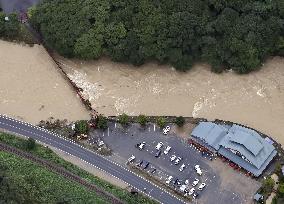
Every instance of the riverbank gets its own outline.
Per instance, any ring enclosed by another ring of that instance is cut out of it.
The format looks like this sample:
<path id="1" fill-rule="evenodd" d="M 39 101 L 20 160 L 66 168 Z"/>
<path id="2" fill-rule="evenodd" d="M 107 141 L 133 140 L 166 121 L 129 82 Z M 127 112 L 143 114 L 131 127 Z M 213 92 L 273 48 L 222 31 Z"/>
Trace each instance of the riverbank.
<path id="1" fill-rule="evenodd" d="M 95 61 L 89 61 L 71 60 L 60 57 L 57 57 L 72 80 L 80 87 L 84 90 L 85 97 L 89 99 L 94 109 L 99 112 L 108 116 L 120 114 L 124 112 L 130 115 L 137 115 L 141 114 L 150 115 L 177 115 L 199 117 L 211 120 L 218 119 L 236 122 L 256 129 L 272 137 L 284 146 L 284 133 L 283 129 L 284 117 L 284 58 L 276 57 L 270 59 L 265 63 L 260 71 L 251 73 L 247 75 L 240 75 L 230 72 L 219 74 L 212 73 L 207 65 L 203 64 L 195 65 L 193 69 L 186 73 L 181 73 L 165 65 L 158 65 L 154 63 L 149 63 L 138 68 L 128 64 L 118 63 L 111 62 L 109 59 L 102 59 Z"/>
<path id="2" fill-rule="evenodd" d="M 45 120 L 51 117 L 62 119 L 67 119 L 70 121 L 89 118 L 89 113 L 85 108 L 77 95 L 73 89 L 64 78 L 43 47 L 39 45 L 34 45 L 33 47 L 4 41 L 0 41 L 0 113 L 16 118 L 36 124 L 41 120 Z"/>

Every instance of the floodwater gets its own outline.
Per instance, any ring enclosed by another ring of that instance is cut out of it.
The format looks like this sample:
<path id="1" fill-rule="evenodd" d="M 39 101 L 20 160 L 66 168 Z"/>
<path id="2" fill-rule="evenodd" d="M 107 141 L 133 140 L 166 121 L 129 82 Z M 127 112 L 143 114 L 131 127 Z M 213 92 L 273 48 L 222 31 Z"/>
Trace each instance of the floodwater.
<path id="1" fill-rule="evenodd" d="M 238 75 L 229 71 L 222 74 L 215 74 L 210 72 L 209 66 L 202 64 L 195 65 L 192 70 L 185 73 L 177 72 L 174 68 L 164 65 L 158 65 L 154 63 L 149 63 L 140 67 L 136 67 L 126 64 L 112 62 L 108 59 L 102 59 L 95 61 L 90 61 L 68 60 L 61 57 L 57 57 L 72 80 L 79 86 L 83 88 L 85 97 L 89 98 L 92 105 L 98 112 L 107 115 L 117 115 L 124 112 L 130 115 L 137 115 L 141 114 L 152 115 L 177 115 L 199 117 L 207 118 L 212 120 L 217 119 L 222 119 L 244 124 L 259 130 L 271 136 L 283 144 L 284 144 L 284 58 L 276 57 L 268 60 L 260 71 L 245 75 Z"/>
<path id="2" fill-rule="evenodd" d="M 41 120 L 45 120 L 51 117 L 58 119 L 67 119 L 70 121 L 89 118 L 89 113 L 82 104 L 79 98 L 72 88 L 64 78 L 56 66 L 43 47 L 35 44 L 34 47 L 25 46 L 0 40 L 0 114 L 4 114 L 26 121 L 36 124 Z"/>

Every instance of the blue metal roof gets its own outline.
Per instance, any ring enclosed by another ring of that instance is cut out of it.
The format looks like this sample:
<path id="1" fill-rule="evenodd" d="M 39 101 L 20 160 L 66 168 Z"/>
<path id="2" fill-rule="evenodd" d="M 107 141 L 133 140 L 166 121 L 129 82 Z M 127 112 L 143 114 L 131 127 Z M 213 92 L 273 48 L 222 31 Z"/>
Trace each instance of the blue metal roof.
<path id="1" fill-rule="evenodd" d="M 222 146 L 229 149 L 237 151 L 242 155 L 253 165 L 257 168 L 261 168 L 262 165 L 269 156 L 275 149 L 273 145 L 270 144 L 259 135 L 259 134 L 252 130 L 237 125 L 233 125 L 229 130 L 228 134 L 223 139 L 220 144 Z M 240 143 L 235 142 L 235 141 L 239 141 Z M 239 137 L 240 139 L 236 138 Z"/>
<path id="2" fill-rule="evenodd" d="M 229 159 L 231 161 L 243 168 L 252 173 L 256 176 L 260 176 L 265 169 L 275 156 L 276 156 L 277 152 L 275 149 L 262 164 L 260 167 L 261 168 L 258 168 L 253 165 L 235 154 L 229 150 L 223 147 L 221 147 L 218 151 L 218 153 Z"/>
<path id="3" fill-rule="evenodd" d="M 255 157 L 263 148 L 263 146 L 256 137 L 251 137 L 249 133 L 244 132 L 240 131 L 236 131 L 235 133 L 230 135 L 231 136 L 230 139 L 231 142 L 234 142 L 244 146 L 247 150 L 249 150 Z"/>
<path id="4" fill-rule="evenodd" d="M 194 129 L 191 134 L 192 135 L 202 140 L 206 143 L 211 146 L 215 149 L 218 150 L 220 147 L 220 143 L 223 138 L 227 133 L 227 128 L 223 127 L 211 122 L 200 122 L 198 126 L 195 128 Z"/>
<path id="5" fill-rule="evenodd" d="M 200 122 L 198 126 L 193 130 L 191 135 L 203 141 L 207 144 L 212 147 L 221 154 L 245 169 L 257 176 L 259 176 L 266 167 L 277 153 L 274 146 L 261 137 L 256 131 L 241 126 L 233 124 L 230 128 L 210 122 Z M 237 155 L 236 153 L 243 155 L 241 156 Z"/>

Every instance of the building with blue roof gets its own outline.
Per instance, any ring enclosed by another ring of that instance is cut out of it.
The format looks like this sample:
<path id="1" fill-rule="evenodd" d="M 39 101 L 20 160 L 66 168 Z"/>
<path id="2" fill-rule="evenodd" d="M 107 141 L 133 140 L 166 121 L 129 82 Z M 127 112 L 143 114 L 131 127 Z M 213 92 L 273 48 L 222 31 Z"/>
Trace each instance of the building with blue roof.
<path id="1" fill-rule="evenodd" d="M 256 176 L 260 176 L 265 169 L 275 156 L 276 156 L 277 152 L 274 146 L 266 140 L 261 137 L 256 131 L 238 125 L 226 126 L 217 124 L 210 122 L 200 122 L 199 125 L 194 128 L 191 134 L 195 141 L 202 145 L 206 147 L 213 152 L 217 152 L 231 161 L 250 172 Z"/>

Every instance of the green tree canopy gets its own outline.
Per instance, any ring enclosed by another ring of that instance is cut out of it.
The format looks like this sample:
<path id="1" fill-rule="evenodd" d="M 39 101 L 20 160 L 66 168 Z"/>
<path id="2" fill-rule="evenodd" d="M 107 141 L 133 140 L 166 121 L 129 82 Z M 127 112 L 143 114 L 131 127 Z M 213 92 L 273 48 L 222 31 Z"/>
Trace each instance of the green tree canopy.
<path id="1" fill-rule="evenodd" d="M 20 24 L 18 20 L 17 14 L 12 13 L 12 14 L 7 15 L 2 12 L 0 12 L 0 37 L 10 39 L 10 40 L 13 39 L 19 35 L 20 28 Z M 8 17 L 8 20 L 5 20 L 5 17 Z"/>
<path id="2" fill-rule="evenodd" d="M 97 128 L 105 130 L 106 128 L 107 130 L 107 118 L 100 114 L 97 118 L 96 123 Z"/>
<path id="3" fill-rule="evenodd" d="M 184 117 L 180 116 L 176 118 L 175 123 L 180 127 L 182 127 L 184 125 L 185 121 Z"/>
<path id="4" fill-rule="evenodd" d="M 148 121 L 148 120 L 147 116 L 143 115 L 139 115 L 137 119 L 138 123 L 142 126 L 145 126 Z"/>
<path id="5" fill-rule="evenodd" d="M 262 187 L 265 194 L 268 194 L 272 192 L 274 185 L 275 184 L 273 179 L 270 177 L 269 177 L 265 179 L 262 184 Z"/>
<path id="6" fill-rule="evenodd" d="M 46 0 L 39 4 L 35 9 L 30 10 L 31 22 L 42 34 L 46 43 L 65 56 L 77 57 L 85 59 L 96 59 L 102 55 L 106 55 L 117 61 L 130 62 L 136 65 L 140 65 L 149 60 L 156 60 L 161 63 L 170 63 L 177 69 L 183 71 L 189 70 L 195 61 L 203 61 L 211 64 L 212 70 L 219 73 L 228 68 L 232 69 L 239 73 L 246 73 L 258 69 L 263 61 L 269 56 L 277 54 L 284 55 L 284 5 L 283 0 L 264 1 L 254 0 L 206 0 L 202 1 L 198 0 L 185 1 L 180 0 L 76 0 L 54 1 Z M 0 32 L 4 29 L 0 27 Z"/>
<path id="7" fill-rule="evenodd" d="M 126 114 L 124 113 L 118 116 L 118 122 L 122 125 L 127 125 L 129 122 L 129 116 Z"/>
<path id="8" fill-rule="evenodd" d="M 166 119 L 163 117 L 158 117 L 156 121 L 157 125 L 161 128 L 164 128 L 166 124 Z"/>
<path id="9" fill-rule="evenodd" d="M 84 120 L 78 120 L 80 121 L 76 121 L 75 126 L 75 132 L 79 134 L 87 134 L 89 130 L 89 126 L 88 121 Z"/>

